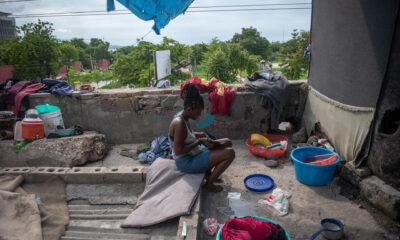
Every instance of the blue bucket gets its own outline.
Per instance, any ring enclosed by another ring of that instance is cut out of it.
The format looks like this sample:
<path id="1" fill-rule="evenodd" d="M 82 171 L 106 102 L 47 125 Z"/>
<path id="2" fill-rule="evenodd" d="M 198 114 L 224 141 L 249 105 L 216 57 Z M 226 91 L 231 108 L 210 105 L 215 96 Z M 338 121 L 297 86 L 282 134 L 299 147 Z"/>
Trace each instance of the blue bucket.
<path id="1" fill-rule="evenodd" d="M 328 149 L 317 147 L 302 147 L 292 150 L 290 155 L 292 159 L 294 164 L 296 177 L 301 183 L 314 186 L 320 186 L 327 185 L 332 179 L 334 175 L 336 166 L 340 163 L 340 156 L 336 153 Z M 316 165 L 305 163 L 300 161 L 308 157 L 319 155 L 323 155 L 325 154 L 336 154 L 337 158 L 336 162 L 332 164 L 326 165 Z"/>

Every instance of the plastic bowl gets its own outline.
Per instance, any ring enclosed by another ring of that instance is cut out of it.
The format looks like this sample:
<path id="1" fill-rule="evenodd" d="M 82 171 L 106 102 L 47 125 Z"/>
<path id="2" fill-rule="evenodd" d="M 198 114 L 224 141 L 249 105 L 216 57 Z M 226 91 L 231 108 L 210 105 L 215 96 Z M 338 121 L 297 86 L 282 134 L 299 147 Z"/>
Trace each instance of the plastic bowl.
<path id="1" fill-rule="evenodd" d="M 336 153 L 328 149 L 317 147 L 303 147 L 292 150 L 290 155 L 292 160 L 294 164 L 295 172 L 296 177 L 301 183 L 314 186 L 320 186 L 327 185 L 332 179 L 334 175 L 336 167 L 340 162 L 340 156 Z M 336 162 L 328 165 L 318 165 L 310 164 L 302 162 L 302 160 L 308 157 L 318 155 L 328 154 L 332 154 L 332 153 L 337 155 L 337 159 Z"/>
<path id="2" fill-rule="evenodd" d="M 282 157 L 285 153 L 287 149 L 287 145 L 286 148 L 282 150 L 276 149 L 268 149 L 261 147 L 256 147 L 251 145 L 251 137 L 250 137 L 246 140 L 246 144 L 250 152 L 254 155 L 260 157 L 269 157 L 273 156 L 278 158 Z M 259 133 L 259 134 L 264 136 L 272 143 L 283 141 L 289 142 L 288 141 L 286 137 L 278 135 L 266 134 Z"/>
<path id="3" fill-rule="evenodd" d="M 277 223 L 271 220 L 264 218 L 256 216 L 253 216 L 254 218 L 265 221 L 270 222 L 276 225 L 277 225 Z M 220 228 L 217 233 L 216 238 L 217 240 L 221 240 L 222 238 L 222 228 Z M 282 227 L 285 232 L 286 238 L 287 240 L 291 240 L 290 236 L 286 230 Z"/>

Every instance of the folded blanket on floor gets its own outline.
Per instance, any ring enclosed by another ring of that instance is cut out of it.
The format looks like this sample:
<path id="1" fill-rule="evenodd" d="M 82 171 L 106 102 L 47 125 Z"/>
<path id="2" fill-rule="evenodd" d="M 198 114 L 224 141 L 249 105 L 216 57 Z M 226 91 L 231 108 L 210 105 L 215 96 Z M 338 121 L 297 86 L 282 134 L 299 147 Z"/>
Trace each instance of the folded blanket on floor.
<path id="1" fill-rule="evenodd" d="M 204 174 L 185 174 L 177 169 L 173 160 L 164 159 L 158 158 L 149 168 L 147 173 L 145 190 L 144 191 L 138 200 L 135 210 L 126 218 L 121 227 L 143 227 L 156 224 L 178 216 L 190 214 L 192 206 L 195 202 L 197 196 L 204 176 Z"/>
<path id="2" fill-rule="evenodd" d="M 24 194 L 12 192 L 18 188 L 23 179 L 21 176 L 16 177 L 12 176 L 0 176 L 0 239 L 37 240 L 42 240 L 42 233 L 40 213 L 35 199 L 35 195 L 31 194 Z"/>

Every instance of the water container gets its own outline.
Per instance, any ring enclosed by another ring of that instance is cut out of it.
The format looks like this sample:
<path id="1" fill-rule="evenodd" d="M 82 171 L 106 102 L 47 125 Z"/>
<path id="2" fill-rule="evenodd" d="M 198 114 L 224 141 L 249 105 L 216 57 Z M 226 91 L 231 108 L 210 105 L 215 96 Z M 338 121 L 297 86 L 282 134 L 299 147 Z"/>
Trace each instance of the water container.
<path id="1" fill-rule="evenodd" d="M 43 120 L 39 118 L 39 112 L 35 109 L 29 109 L 26 114 L 26 115 L 21 124 L 22 126 L 22 138 L 27 140 L 31 140 L 40 139 L 44 137 L 44 122 Z"/>
<path id="2" fill-rule="evenodd" d="M 14 140 L 19 142 L 20 141 L 25 140 L 22 137 L 22 124 L 21 126 L 22 122 L 20 121 L 19 121 L 15 123 L 14 130 Z"/>
<path id="3" fill-rule="evenodd" d="M 60 128 L 65 128 L 61 112 L 59 107 L 55 106 L 47 105 L 38 105 L 40 106 L 36 106 L 36 108 L 40 113 L 40 117 L 44 122 L 44 126 L 45 136 L 47 136 L 51 133 L 54 133 L 58 126 L 62 127 Z"/>

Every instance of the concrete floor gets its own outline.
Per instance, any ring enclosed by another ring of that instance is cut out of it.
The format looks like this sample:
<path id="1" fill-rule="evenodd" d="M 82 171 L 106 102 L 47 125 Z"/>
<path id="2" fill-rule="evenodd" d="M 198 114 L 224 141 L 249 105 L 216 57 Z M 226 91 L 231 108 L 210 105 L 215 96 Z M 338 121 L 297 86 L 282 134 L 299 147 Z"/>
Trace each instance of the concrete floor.
<path id="1" fill-rule="evenodd" d="M 337 218 L 345 224 L 345 236 L 341 239 L 393 239 L 393 236 L 388 234 L 380 224 L 384 224 L 381 221 L 377 222 L 370 213 L 359 204 L 353 202 L 339 194 L 341 188 L 333 181 L 328 186 L 314 187 L 302 184 L 296 179 L 293 165 L 289 159 L 289 151 L 280 161 L 280 165 L 276 168 L 269 168 L 264 165 L 265 161 L 261 158 L 253 156 L 248 150 L 245 144 L 245 140 L 234 140 L 233 144 L 236 154 L 236 159 L 222 176 L 223 180 L 224 191 L 219 193 L 202 193 L 202 203 L 201 221 L 210 217 L 216 218 L 221 225 L 231 218 L 237 216 L 259 216 L 273 220 L 285 228 L 293 240 L 308 239 L 320 228 L 320 221 L 324 218 Z M 246 189 L 242 180 L 247 176 L 256 173 L 267 174 L 275 180 L 275 186 L 287 191 L 293 195 L 289 199 L 290 206 L 288 215 L 279 217 L 276 210 L 271 207 L 257 203 L 261 199 L 269 196 L 272 191 L 260 193 L 250 191 Z M 140 144 L 113 145 L 108 155 L 101 161 L 94 162 L 84 165 L 90 167 L 102 166 L 106 167 L 119 166 L 146 166 L 131 158 L 119 155 L 122 148 L 128 148 L 134 151 Z M 241 198 L 237 200 L 227 198 L 228 192 L 241 192 Z M 215 237 L 209 237 L 200 229 L 200 239 L 215 239 Z M 325 239 L 320 236 L 316 239 Z"/>
<path id="2" fill-rule="evenodd" d="M 345 224 L 345 237 L 341 239 L 387 239 L 385 231 L 374 219 L 367 210 L 360 208 L 360 205 L 352 202 L 343 196 L 339 194 L 340 189 L 334 182 L 327 186 L 317 187 L 308 186 L 301 183 L 296 179 L 293 165 L 289 159 L 288 152 L 280 161 L 280 166 L 273 169 L 265 166 L 262 158 L 255 157 L 248 151 L 244 140 L 236 140 L 232 143 L 236 153 L 236 158 L 233 163 L 222 176 L 223 180 L 224 191 L 219 193 L 203 193 L 201 220 L 211 217 L 216 218 L 221 225 L 234 216 L 246 216 L 255 215 L 273 220 L 285 228 L 289 233 L 292 239 L 298 240 L 303 239 L 309 239 L 313 233 L 317 231 L 320 227 L 320 221 L 324 218 L 337 218 Z M 275 182 L 275 186 L 290 192 L 293 195 L 289 199 L 290 206 L 288 215 L 279 217 L 275 209 L 269 206 L 256 203 L 261 199 L 266 198 L 273 191 L 259 193 L 250 191 L 246 189 L 242 181 L 247 175 L 259 173 L 268 175 L 273 178 Z M 227 199 L 228 192 L 238 192 L 242 194 L 240 200 Z M 207 237 L 202 230 L 201 235 L 200 239 L 215 239 L 215 237 Z M 321 235 L 316 239 L 324 239 Z"/>

